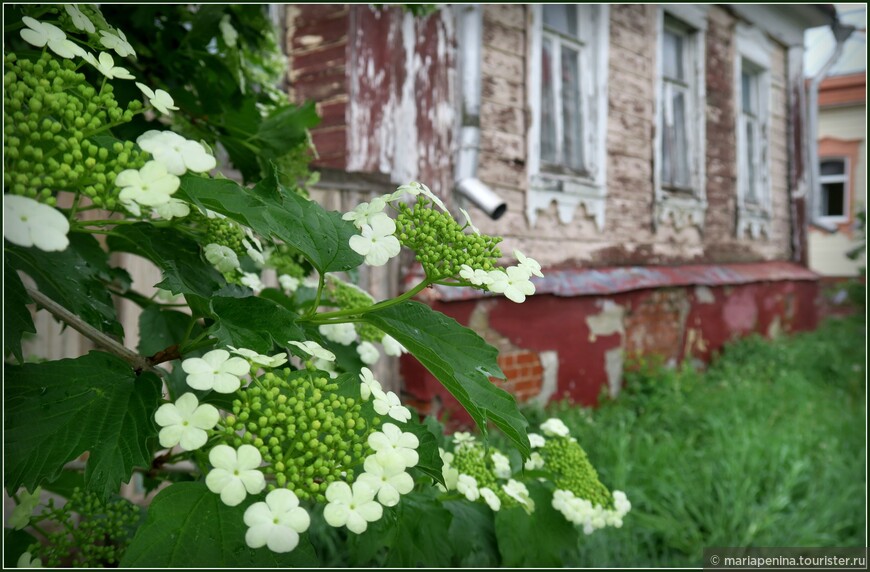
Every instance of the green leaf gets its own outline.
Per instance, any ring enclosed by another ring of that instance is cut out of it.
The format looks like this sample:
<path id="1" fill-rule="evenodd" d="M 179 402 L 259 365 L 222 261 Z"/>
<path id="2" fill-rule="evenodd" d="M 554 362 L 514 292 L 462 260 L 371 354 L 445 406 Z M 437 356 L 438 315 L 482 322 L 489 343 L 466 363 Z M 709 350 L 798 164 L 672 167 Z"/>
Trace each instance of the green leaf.
<path id="1" fill-rule="evenodd" d="M 139 320 L 140 339 L 137 350 L 141 355 L 150 356 L 182 342 L 192 319 L 191 315 L 181 312 L 162 309 L 156 306 L 149 306 L 142 311 Z M 195 323 L 191 331 L 191 337 L 196 337 L 202 328 Z"/>
<path id="2" fill-rule="evenodd" d="M 277 109 L 261 123 L 257 132 L 257 139 L 269 153 L 267 158 L 275 158 L 285 154 L 307 138 L 307 130 L 317 126 L 320 121 L 316 111 L 314 102 L 309 102 L 301 107 L 291 106 L 285 106 Z"/>
<path id="3" fill-rule="evenodd" d="M 123 330 L 117 319 L 113 301 L 103 279 L 113 274 L 108 264 L 108 256 L 93 236 L 79 233 L 69 233 L 70 245 L 62 252 L 47 252 L 34 248 L 23 248 L 9 244 L 5 245 L 6 260 L 13 268 L 25 272 L 35 281 L 40 292 L 77 315 L 86 322 L 101 331 L 118 337 L 123 336 Z"/>
<path id="4" fill-rule="evenodd" d="M 146 521 L 138 531 L 121 561 L 121 567 L 172 568 L 196 567 L 204 568 L 317 567 L 318 561 L 306 533 L 302 534 L 298 545 L 292 552 L 281 554 L 272 552 L 266 547 L 251 550 L 245 543 L 247 527 L 243 520 L 245 511 L 252 503 L 264 500 L 262 495 L 248 496 L 243 503 L 235 507 L 227 506 L 201 482 L 180 482 L 169 486 L 158 494 L 151 503 Z"/>
<path id="5" fill-rule="evenodd" d="M 29 310 L 26 305 L 33 302 L 28 295 L 18 274 L 8 263 L 4 261 L 4 275 L 5 279 L 3 311 L 4 315 L 4 356 L 8 356 L 11 352 L 19 362 L 23 362 L 21 340 L 23 333 L 37 333 Z"/>
<path id="6" fill-rule="evenodd" d="M 158 228 L 146 223 L 138 223 L 131 225 L 123 225 L 113 229 L 113 235 L 108 237 L 109 247 L 113 250 L 135 254 L 151 260 L 163 271 L 164 279 L 156 285 L 175 294 L 193 294 L 207 299 L 215 292 L 225 287 L 226 283 L 221 274 L 202 258 L 198 244 L 174 228 Z"/>
<path id="7" fill-rule="evenodd" d="M 3 553 L 3 561 L 4 569 L 13 569 L 17 567 L 19 558 L 27 549 L 31 545 L 38 542 L 36 538 L 23 530 L 16 530 L 5 528 L 4 530 Z"/>
<path id="8" fill-rule="evenodd" d="M 302 331 L 295 323 L 296 315 L 273 301 L 257 297 L 235 298 L 216 297 L 212 298 L 211 309 L 216 321 L 210 332 L 218 341 L 220 345 L 251 349 L 260 353 L 270 352 L 275 346 L 286 347 L 288 340 L 302 340 Z"/>
<path id="9" fill-rule="evenodd" d="M 449 528 L 452 516 L 430 492 L 413 492 L 403 496 L 396 508 L 398 512 L 398 521 L 396 525 L 396 536 L 387 557 L 386 566 L 403 567 L 447 567 L 451 565 L 453 550 L 446 533 Z"/>
<path id="10" fill-rule="evenodd" d="M 349 248 L 349 240 L 357 231 L 351 223 L 342 220 L 340 213 L 324 210 L 319 204 L 287 191 L 276 182 L 275 175 L 271 174 L 253 189 L 248 190 L 229 180 L 223 179 L 210 179 L 189 174 L 183 176 L 178 196 L 189 200 L 200 207 L 209 209 L 249 227 L 263 237 L 275 237 L 294 247 L 307 257 L 320 273 L 345 270 L 359 266 L 364 258 Z"/>
<path id="11" fill-rule="evenodd" d="M 514 397 L 488 380 L 490 376 L 505 378 L 496 361 L 497 351 L 474 332 L 447 316 L 433 310 L 429 306 L 413 301 L 406 301 L 399 304 L 363 314 L 363 319 L 394 337 L 432 373 L 471 415 L 485 436 L 489 419 L 505 433 L 525 458 L 531 453 L 526 430 L 528 423 L 518 409 Z"/>
<path id="12" fill-rule="evenodd" d="M 564 518 L 562 514 L 552 507 L 552 493 L 541 483 L 531 481 L 526 483 L 531 497 L 535 503 L 535 510 L 530 516 L 522 507 L 503 508 L 495 515 L 495 530 L 502 559 L 501 565 L 507 567 L 559 567 L 567 565 L 576 560 L 579 547 L 579 530 Z"/>
<path id="13" fill-rule="evenodd" d="M 420 423 L 413 418 L 411 421 L 402 425 L 400 429 L 414 434 L 418 437 L 419 443 L 417 450 L 419 457 L 418 464 L 414 467 L 441 484 L 445 484 L 443 478 L 442 469 L 443 463 L 439 451 L 439 444 L 435 436 L 430 431 L 426 425 Z"/>
<path id="14" fill-rule="evenodd" d="M 463 499 L 446 501 L 442 504 L 453 516 L 448 532 L 449 541 L 455 553 L 453 566 L 480 568 L 490 568 L 499 566 L 499 556 L 494 527 L 494 513 L 487 505 L 481 502 L 468 502 Z"/>
<path id="15" fill-rule="evenodd" d="M 121 481 L 129 481 L 134 467 L 148 467 L 152 454 L 146 442 L 157 434 L 152 416 L 159 404 L 161 383 L 158 377 L 148 371 L 137 376 L 126 362 L 109 354 L 93 351 L 80 358 L 6 367 L 5 390 L 6 417 L 4 421 L 6 488 L 12 491 L 23 485 L 29 490 L 60 475 L 64 464 L 89 451 L 85 477 L 86 488 L 104 497 L 117 492 Z"/>

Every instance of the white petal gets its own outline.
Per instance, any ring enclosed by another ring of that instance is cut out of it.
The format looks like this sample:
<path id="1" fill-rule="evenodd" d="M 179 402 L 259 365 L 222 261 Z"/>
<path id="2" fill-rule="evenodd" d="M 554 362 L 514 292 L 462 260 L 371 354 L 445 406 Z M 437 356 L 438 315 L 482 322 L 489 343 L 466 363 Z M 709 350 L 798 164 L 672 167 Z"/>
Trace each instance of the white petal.
<path id="1" fill-rule="evenodd" d="M 245 471 L 240 471 L 239 478 L 247 491 L 252 494 L 257 494 L 266 488 L 265 476 L 260 471 L 252 470 Z"/>
<path id="2" fill-rule="evenodd" d="M 214 447 L 209 453 L 209 461 L 212 466 L 230 471 L 234 471 L 236 469 L 238 462 L 236 451 L 232 447 L 222 444 Z M 249 445 L 243 445 L 243 447 L 253 447 Z"/>
<path id="3" fill-rule="evenodd" d="M 155 420 L 157 424 L 163 427 L 179 424 L 183 422 L 184 418 L 179 409 L 175 404 L 168 403 L 160 406 L 155 413 Z"/>
<path id="4" fill-rule="evenodd" d="M 187 375 L 186 382 L 191 388 L 199 390 L 209 390 L 213 389 L 215 381 L 215 375 L 209 372 L 205 372 L 201 373 L 198 373 Z"/>
<path id="5" fill-rule="evenodd" d="M 238 357 L 232 357 L 225 362 L 220 368 L 222 372 L 228 373 L 237 376 L 245 375 L 250 372 L 250 364 L 245 359 Z"/>
<path id="6" fill-rule="evenodd" d="M 228 506 L 236 506 L 244 500 L 246 496 L 246 490 L 241 480 L 237 478 L 233 478 L 222 490 L 220 494 L 222 502 Z"/>
<path id="7" fill-rule="evenodd" d="M 220 468 L 214 468 L 206 476 L 205 482 L 210 491 L 219 494 L 231 481 L 236 480 L 230 471 Z"/>
<path id="8" fill-rule="evenodd" d="M 161 447 L 170 448 L 179 444 L 184 433 L 184 427 L 180 425 L 172 425 L 162 428 L 158 435 Z"/>
<path id="9" fill-rule="evenodd" d="M 350 509 L 346 504 L 335 502 L 329 504 L 324 508 L 323 517 L 330 526 L 337 527 L 343 526 L 347 523 L 350 513 Z"/>
<path id="10" fill-rule="evenodd" d="M 200 405 L 191 416 L 189 420 L 192 425 L 200 429 L 212 429 L 218 422 L 220 418 L 218 410 L 213 406 L 209 404 Z"/>
<path id="11" fill-rule="evenodd" d="M 247 545 L 252 548 L 259 548 L 266 545 L 271 531 L 276 527 L 270 520 L 269 522 L 257 524 L 250 527 L 245 534 L 245 540 Z"/>
<path id="12" fill-rule="evenodd" d="M 187 426 L 189 427 L 184 428 L 179 444 L 182 448 L 188 451 L 192 451 L 198 449 L 207 443 L 208 437 L 207 433 L 203 429 Z"/>
<path id="13" fill-rule="evenodd" d="M 278 526 L 273 526 L 268 535 L 268 539 L 267 543 L 268 547 L 272 552 L 279 553 L 283 553 L 290 552 L 295 549 L 299 542 L 299 534 L 295 531 L 286 527 Z"/>
<path id="14" fill-rule="evenodd" d="M 371 502 L 363 503 L 357 507 L 355 512 L 364 518 L 369 522 L 373 522 L 379 520 L 383 513 L 383 509 L 381 505 L 373 501 Z"/>

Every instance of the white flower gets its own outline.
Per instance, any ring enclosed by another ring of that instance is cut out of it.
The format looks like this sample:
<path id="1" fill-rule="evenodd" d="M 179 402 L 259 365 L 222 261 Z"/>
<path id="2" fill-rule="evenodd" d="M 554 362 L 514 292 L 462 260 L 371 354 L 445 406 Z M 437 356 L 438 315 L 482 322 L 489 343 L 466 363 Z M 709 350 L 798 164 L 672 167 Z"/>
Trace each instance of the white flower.
<path id="1" fill-rule="evenodd" d="M 524 484 L 511 478 L 506 485 L 502 486 L 503 491 L 509 496 L 518 502 L 527 509 L 531 509 L 534 507 L 534 503 L 530 498 L 528 490 Z"/>
<path id="2" fill-rule="evenodd" d="M 471 433 L 467 432 L 456 432 L 453 436 L 453 441 L 456 446 L 457 450 L 467 447 L 473 446 L 476 441 L 475 437 Z"/>
<path id="3" fill-rule="evenodd" d="M 397 395 L 394 392 L 390 391 L 385 394 L 374 394 L 373 406 L 376 412 L 380 415 L 387 415 L 400 422 L 407 422 L 411 417 L 411 411 L 402 405 Z"/>
<path id="4" fill-rule="evenodd" d="M 273 368 L 279 367 L 285 364 L 288 360 L 286 353 L 281 353 L 270 356 L 260 354 L 252 350 L 243 348 L 236 348 L 232 346 L 228 346 L 232 353 L 244 357 L 256 365 L 264 367 Z"/>
<path id="5" fill-rule="evenodd" d="M 200 173 L 209 171 L 216 167 L 216 160 L 201 143 L 186 139 L 171 131 L 164 131 L 150 130 L 137 137 L 137 143 L 140 148 L 152 155 L 156 161 L 164 165 L 168 172 L 180 176 L 188 170 Z"/>
<path id="6" fill-rule="evenodd" d="M 377 453 L 383 451 L 390 451 L 394 452 L 398 455 L 405 467 L 414 467 L 418 462 L 419 456 L 416 450 L 419 446 L 419 439 L 415 434 L 408 432 L 403 432 L 397 425 L 390 423 L 384 423 L 381 428 L 381 431 L 371 433 L 368 438 L 368 445 Z"/>
<path id="7" fill-rule="evenodd" d="M 396 192 L 389 196 L 388 200 L 391 201 L 400 198 L 405 194 L 416 196 L 422 194 L 427 197 L 443 211 L 447 211 L 447 209 L 443 202 L 425 185 L 415 181 L 413 181 L 405 185 L 398 187 Z"/>
<path id="8" fill-rule="evenodd" d="M 42 564 L 41 559 L 37 558 L 32 558 L 32 554 L 28 551 L 23 553 L 22 553 L 17 562 L 17 568 L 43 568 Z"/>
<path id="9" fill-rule="evenodd" d="M 365 483 L 377 492 L 377 500 L 385 506 L 390 507 L 397 505 L 401 495 L 409 493 L 414 487 L 414 480 L 405 470 L 405 465 L 400 454 L 392 450 L 383 450 L 373 455 L 369 455 L 364 462 L 364 473 L 358 477 L 357 482 Z"/>
<path id="10" fill-rule="evenodd" d="M 312 359 L 312 364 L 314 368 L 328 373 L 331 379 L 334 379 L 338 377 L 338 374 L 335 369 L 335 364 L 330 361 L 318 358 Z"/>
<path id="11" fill-rule="evenodd" d="M 525 462 L 523 467 L 527 470 L 535 470 L 543 468 L 544 464 L 544 460 L 540 453 L 536 452 L 532 452 L 529 458 Z"/>
<path id="12" fill-rule="evenodd" d="M 62 251 L 66 249 L 69 243 L 67 236 L 70 227 L 67 218 L 58 210 L 29 198 L 17 195 L 5 194 L 3 198 L 3 233 L 5 238 L 14 244 L 25 247 L 33 246 L 44 251 Z"/>
<path id="13" fill-rule="evenodd" d="M 381 341 L 381 342 L 387 355 L 398 357 L 407 352 L 406 348 L 394 338 L 388 334 L 385 334 Z"/>
<path id="14" fill-rule="evenodd" d="M 528 436 L 531 448 L 536 448 L 545 447 L 546 441 L 541 435 L 534 433 L 529 433 Z"/>
<path id="15" fill-rule="evenodd" d="M 204 252 L 206 259 L 219 271 L 223 273 L 229 273 L 235 271 L 240 265 L 237 255 L 231 248 L 215 243 L 211 243 L 205 246 Z"/>
<path id="16" fill-rule="evenodd" d="M 64 8 L 71 18 L 73 23 L 76 28 L 91 34 L 95 33 L 95 27 L 88 17 L 81 12 L 77 5 L 71 4 L 65 4 Z"/>
<path id="17" fill-rule="evenodd" d="M 163 164 L 153 160 L 147 162 L 140 170 L 128 169 L 118 173 L 114 184 L 122 189 L 119 195 L 120 201 L 138 203 L 139 205 L 155 207 L 169 202 L 172 194 L 176 192 L 180 185 L 180 179 L 173 174 L 169 173 Z"/>
<path id="18" fill-rule="evenodd" d="M 26 42 L 37 47 L 41 47 L 46 46 L 62 58 L 70 59 L 76 56 L 81 57 L 85 53 L 83 49 L 68 39 L 63 31 L 50 23 L 43 23 L 25 15 L 21 20 L 27 27 L 20 31 L 20 35 Z"/>
<path id="19" fill-rule="evenodd" d="M 149 100 L 150 104 L 164 115 L 169 115 L 171 111 L 180 109 L 176 106 L 175 106 L 173 98 L 165 90 L 161 89 L 153 90 L 147 86 L 137 81 L 136 85 L 140 90 Z"/>
<path id="20" fill-rule="evenodd" d="M 443 490 L 455 490 L 458 484 L 458 480 L 460 475 L 457 469 L 446 465 L 442 466 L 442 476 L 446 486 L 442 487 L 439 482 L 438 487 Z"/>
<path id="21" fill-rule="evenodd" d="M 363 202 L 351 211 L 347 212 L 342 215 L 342 220 L 352 221 L 357 228 L 361 229 L 364 225 L 369 224 L 371 219 L 376 215 L 382 213 L 386 205 L 386 202 L 383 197 L 376 197 L 369 203 Z"/>
<path id="22" fill-rule="evenodd" d="M 508 479 L 512 474 L 509 457 L 495 451 L 491 456 L 493 463 L 495 476 L 502 479 Z"/>
<path id="23" fill-rule="evenodd" d="M 197 397 L 192 393 L 185 393 L 174 404 L 170 403 L 161 405 L 155 413 L 155 420 L 162 428 L 159 433 L 159 442 L 162 447 L 169 448 L 179 445 L 184 449 L 190 451 L 200 448 L 207 442 L 208 436 L 206 430 L 212 430 L 220 418 L 218 410 L 210 404 L 199 405 Z"/>
<path id="24" fill-rule="evenodd" d="M 501 505 L 501 501 L 497 495 L 494 491 L 487 487 L 484 487 L 479 489 L 480 496 L 484 499 L 486 503 L 494 512 L 499 512 Z"/>
<path id="25" fill-rule="evenodd" d="M 359 376 L 361 381 L 360 391 L 362 400 L 367 401 L 371 395 L 383 395 L 382 385 L 373 376 L 373 374 L 369 368 L 363 367 Z"/>
<path id="26" fill-rule="evenodd" d="M 618 490 L 614 490 L 612 494 L 614 502 L 615 511 L 620 518 L 629 512 L 631 508 L 631 504 L 624 492 Z"/>
<path id="27" fill-rule="evenodd" d="M 278 281 L 281 287 L 286 293 L 291 294 L 295 292 L 298 288 L 300 284 L 300 280 L 287 274 L 283 274 L 278 277 Z"/>
<path id="28" fill-rule="evenodd" d="M 260 244 L 258 240 L 254 239 L 256 242 L 249 241 L 246 237 L 242 239 L 242 244 L 245 248 L 248 255 L 253 261 L 261 267 L 265 264 L 266 261 Z"/>
<path id="29" fill-rule="evenodd" d="M 314 272 L 313 273 L 305 277 L 302 282 L 302 286 L 309 288 L 315 289 L 319 287 L 319 278 L 318 273 Z"/>
<path id="30" fill-rule="evenodd" d="M 525 301 L 526 296 L 534 294 L 535 290 L 534 284 L 529 280 L 530 276 L 528 271 L 517 266 L 513 266 L 502 270 L 492 270 L 488 274 L 492 281 L 488 286 L 489 291 L 496 293 L 502 293 L 509 299 L 517 303 L 521 303 Z"/>
<path id="31" fill-rule="evenodd" d="M 235 47 L 237 43 L 238 33 L 234 27 L 230 24 L 230 14 L 224 15 L 219 24 L 219 28 L 221 32 L 224 41 L 228 47 Z"/>
<path id="32" fill-rule="evenodd" d="M 310 518 L 307 512 L 299 506 L 299 501 L 295 493 L 287 489 L 282 488 L 271 491 L 266 497 L 265 502 L 257 502 L 248 507 L 244 514 L 244 522 L 249 528 L 245 536 L 246 544 L 252 548 L 259 548 L 265 545 L 272 551 L 278 553 L 292 552 L 299 543 L 299 534 L 306 531 L 310 524 Z"/>
<path id="33" fill-rule="evenodd" d="M 480 495 L 477 482 L 475 478 L 466 474 L 460 474 L 457 481 L 456 489 L 459 493 L 464 495 L 469 501 L 476 501 Z"/>
<path id="34" fill-rule="evenodd" d="M 126 68 L 115 66 L 113 57 L 108 52 L 100 52 L 98 60 L 91 53 L 83 53 L 81 57 L 94 67 L 109 79 L 117 78 L 118 79 L 132 80 L 136 78 Z"/>
<path id="35" fill-rule="evenodd" d="M 380 356 L 379 352 L 375 346 L 370 342 L 364 341 L 357 346 L 356 350 L 362 362 L 371 365 L 377 362 Z"/>
<path id="36" fill-rule="evenodd" d="M 470 215 L 465 209 L 461 208 L 459 209 L 464 217 L 466 221 L 468 226 L 472 229 L 475 234 L 480 234 L 479 229 L 473 224 Z"/>
<path id="37" fill-rule="evenodd" d="M 258 293 L 263 290 L 265 286 L 261 280 L 259 274 L 255 273 L 249 273 L 243 272 L 240 280 L 241 284 L 250 288 L 256 293 Z"/>
<path id="38" fill-rule="evenodd" d="M 326 339 L 342 345 L 349 345 L 355 341 L 357 337 L 357 333 L 355 327 L 352 323 L 341 323 L 337 324 L 326 324 L 319 326 L 318 330 Z"/>
<path id="39" fill-rule="evenodd" d="M 231 357 L 227 350 L 217 349 L 208 352 L 200 358 L 188 358 L 182 362 L 182 369 L 189 374 L 186 379 L 188 385 L 194 389 L 201 390 L 213 390 L 219 393 L 231 393 L 239 389 L 241 382 L 240 377 L 250 372 L 250 365 L 246 360 L 239 357 Z"/>
<path id="40" fill-rule="evenodd" d="M 113 50 L 121 57 L 126 57 L 132 54 L 135 58 L 135 53 L 132 47 L 121 30 L 116 30 L 117 35 L 111 33 L 107 31 L 100 31 L 101 36 L 100 41 L 105 48 Z"/>
<path id="41" fill-rule="evenodd" d="M 374 500 L 376 492 L 367 484 L 360 482 L 355 482 L 352 489 L 345 481 L 335 481 L 328 486 L 325 495 L 329 504 L 324 508 L 323 517 L 329 525 L 335 527 L 346 526 L 352 532 L 360 534 L 366 530 L 368 522 L 374 522 L 380 519 L 383 513 L 383 507 Z"/>
<path id="42" fill-rule="evenodd" d="M 182 200 L 172 198 L 166 203 L 159 205 L 155 208 L 157 214 L 162 218 L 169 220 L 173 218 L 182 218 L 186 216 L 191 212 L 188 204 Z"/>
<path id="43" fill-rule="evenodd" d="M 396 230 L 395 221 L 383 212 L 372 217 L 368 224 L 362 225 L 361 235 L 354 235 L 349 240 L 349 245 L 352 250 L 365 257 L 365 262 L 372 266 L 382 266 L 390 259 L 399 254 L 401 246 L 398 240 L 393 234 Z"/>
<path id="44" fill-rule="evenodd" d="M 472 269 L 469 265 L 463 264 L 458 275 L 472 284 L 479 286 L 484 286 L 492 283 L 492 278 L 487 270 L 479 269 Z"/>
<path id="45" fill-rule="evenodd" d="M 566 425 L 559 418 L 551 418 L 541 424 L 540 428 L 546 435 L 551 436 L 567 437 L 570 433 L 570 431 Z"/>
<path id="46" fill-rule="evenodd" d="M 540 277 L 544 276 L 541 271 L 541 267 L 539 263 L 533 259 L 527 257 L 521 252 L 515 249 L 514 254 L 518 261 L 518 267 L 519 267 L 527 271 L 530 275 L 534 275 Z"/>
<path id="47" fill-rule="evenodd" d="M 297 347 L 308 354 L 320 359 L 322 359 L 330 362 L 334 362 L 336 358 L 334 354 L 331 351 L 327 350 L 314 341 L 306 341 L 302 342 L 294 341 L 288 341 L 288 343 Z"/>
<path id="48" fill-rule="evenodd" d="M 206 477 L 206 485 L 213 493 L 220 494 L 222 502 L 229 506 L 236 506 L 242 502 L 247 494 L 259 494 L 266 486 L 265 477 L 261 471 L 257 470 L 263 460 L 257 448 L 248 444 L 244 444 L 239 447 L 238 451 L 227 445 L 220 444 L 214 447 L 209 453 L 209 460 L 213 468 Z"/>
<path id="49" fill-rule="evenodd" d="M 28 526 L 33 512 L 39 503 L 41 498 L 41 487 L 37 487 L 32 494 L 25 490 L 18 495 L 18 503 L 9 517 L 7 522 L 14 530 L 21 530 Z"/>

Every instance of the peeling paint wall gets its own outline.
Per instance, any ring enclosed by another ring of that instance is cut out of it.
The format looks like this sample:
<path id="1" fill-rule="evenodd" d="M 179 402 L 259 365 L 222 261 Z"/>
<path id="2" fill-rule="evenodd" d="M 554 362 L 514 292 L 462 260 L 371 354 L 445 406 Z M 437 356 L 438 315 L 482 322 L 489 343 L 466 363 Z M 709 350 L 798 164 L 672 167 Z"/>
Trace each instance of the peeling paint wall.
<path id="1" fill-rule="evenodd" d="M 540 213 L 533 229 L 526 220 L 527 182 L 527 133 L 530 127 L 527 105 L 529 34 L 529 9 L 523 5 L 489 5 L 484 8 L 484 21 L 480 177 L 508 202 L 508 211 L 499 221 L 490 221 L 477 209 L 470 210 L 482 231 L 505 236 L 503 252 L 508 253 L 517 248 L 550 267 L 660 264 L 773 260 L 790 259 L 790 227 L 787 189 L 786 48 L 775 43 L 772 65 L 772 164 L 773 232 L 769 240 L 737 239 L 735 235 L 736 205 L 736 174 L 733 70 L 735 17 L 723 6 L 710 6 L 706 48 L 707 114 L 707 196 L 710 204 L 702 230 L 691 225 L 680 229 L 664 225 L 653 228 L 653 145 L 655 134 L 656 26 L 660 5 L 610 5 L 610 32 L 608 76 L 607 180 L 606 225 L 602 232 L 582 206 L 570 213 L 558 212 L 555 203 Z"/>
<path id="2" fill-rule="evenodd" d="M 624 370 L 641 356 L 658 355 L 663 364 L 675 365 L 687 360 L 700 367 L 728 342 L 750 334 L 774 337 L 782 334 L 813 329 L 817 325 L 815 298 L 819 292 L 817 279 L 809 275 L 803 278 L 738 284 L 691 285 L 635 290 L 611 294 L 563 296 L 549 294 L 535 295 L 520 306 L 500 297 L 431 303 L 434 307 L 472 328 L 501 352 L 500 363 L 508 378 L 499 384 L 523 402 L 545 403 L 551 400 L 565 398 L 585 404 L 595 404 L 603 392 L 615 398 L 624 386 Z M 407 397 L 424 410 L 433 402 L 459 420 L 467 420 L 462 410 L 436 379 L 411 356 L 404 356 L 401 361 L 403 384 Z"/>

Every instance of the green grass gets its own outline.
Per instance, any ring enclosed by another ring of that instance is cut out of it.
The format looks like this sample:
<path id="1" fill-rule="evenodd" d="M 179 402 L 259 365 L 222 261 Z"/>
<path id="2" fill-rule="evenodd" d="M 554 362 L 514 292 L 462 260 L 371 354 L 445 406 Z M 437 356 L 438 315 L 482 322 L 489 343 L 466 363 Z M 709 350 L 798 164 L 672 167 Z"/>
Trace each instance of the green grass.
<path id="1" fill-rule="evenodd" d="M 543 411 L 526 412 L 533 423 L 554 414 L 562 418 L 585 448 L 607 486 L 626 491 L 633 505 L 622 529 L 605 529 L 585 538 L 583 560 L 564 564 L 574 566 L 700 566 L 704 546 L 865 546 L 866 470 L 865 324 L 862 319 L 830 321 L 815 332 L 772 341 L 754 337 L 731 344 L 706 372 L 699 373 L 687 368 L 672 370 L 642 364 L 626 377 L 626 388 L 618 399 L 593 410 L 558 403 Z"/>

